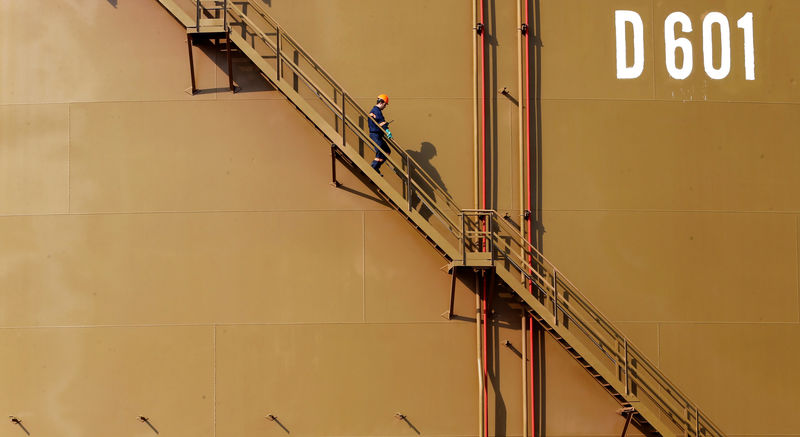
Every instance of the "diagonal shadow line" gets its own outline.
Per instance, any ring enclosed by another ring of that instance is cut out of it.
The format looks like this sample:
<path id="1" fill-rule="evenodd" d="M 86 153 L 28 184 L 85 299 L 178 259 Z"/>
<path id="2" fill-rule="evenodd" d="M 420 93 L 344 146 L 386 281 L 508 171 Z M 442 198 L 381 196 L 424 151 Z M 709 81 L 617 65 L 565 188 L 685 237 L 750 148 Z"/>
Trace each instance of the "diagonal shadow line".
<path id="1" fill-rule="evenodd" d="M 420 435 L 421 434 L 419 430 L 409 421 L 407 417 L 403 417 L 402 420 L 418 435 Z"/>
<path id="2" fill-rule="evenodd" d="M 500 94 L 505 96 L 506 98 L 510 100 L 513 105 L 518 106 L 519 106 L 519 101 L 515 98 L 508 92 L 502 92 L 501 90 Z"/>
<path id="3" fill-rule="evenodd" d="M 141 421 L 143 422 L 149 426 L 156 434 L 159 434 L 159 431 L 151 424 L 149 420 L 145 420 Z"/>
<path id="4" fill-rule="evenodd" d="M 522 358 L 522 354 L 514 345 L 509 342 L 510 343 L 504 344 L 504 345 L 516 355 L 517 355 L 518 358 Z"/>
<path id="5" fill-rule="evenodd" d="M 279 426 L 288 434 L 290 434 L 290 431 L 276 418 L 274 418 L 273 421 Z"/>
<path id="6" fill-rule="evenodd" d="M 16 423 L 26 434 L 26 435 L 30 436 L 30 433 L 24 425 L 20 422 L 16 422 Z"/>
<path id="7" fill-rule="evenodd" d="M 350 193 L 361 197 L 375 202 L 380 204 L 386 207 L 390 207 L 390 205 L 380 198 L 369 195 L 348 187 L 344 185 L 340 185 L 339 188 Z"/>

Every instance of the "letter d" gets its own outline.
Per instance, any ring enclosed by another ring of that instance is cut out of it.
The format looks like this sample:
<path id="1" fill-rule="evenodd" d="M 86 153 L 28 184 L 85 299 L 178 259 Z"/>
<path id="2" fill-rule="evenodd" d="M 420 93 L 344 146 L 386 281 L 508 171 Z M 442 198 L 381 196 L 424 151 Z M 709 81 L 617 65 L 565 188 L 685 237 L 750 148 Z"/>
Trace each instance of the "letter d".
<path id="1" fill-rule="evenodd" d="M 641 17 L 637 12 L 622 10 L 615 11 L 616 43 L 617 79 L 633 79 L 637 78 L 642 74 L 644 67 L 644 54 L 643 23 Z M 627 66 L 627 44 L 626 23 L 631 23 L 633 27 L 634 59 L 633 66 Z"/>

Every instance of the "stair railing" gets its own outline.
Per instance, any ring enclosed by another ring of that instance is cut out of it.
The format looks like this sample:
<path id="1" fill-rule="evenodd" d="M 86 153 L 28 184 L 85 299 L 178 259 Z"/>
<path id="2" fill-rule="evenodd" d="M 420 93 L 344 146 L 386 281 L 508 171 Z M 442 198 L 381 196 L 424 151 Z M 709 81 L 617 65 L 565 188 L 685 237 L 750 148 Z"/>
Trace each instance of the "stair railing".
<path id="1" fill-rule="evenodd" d="M 341 144 L 355 148 L 365 160 L 371 160 L 369 155 L 377 147 L 370 138 L 367 130 L 368 114 L 354 98 L 306 51 L 256 3 L 247 3 L 248 10 L 254 11 L 254 15 L 247 15 L 235 4 L 231 5 L 231 26 L 239 26 L 243 35 L 250 43 L 266 59 L 272 60 L 280 78 L 292 84 L 294 90 L 300 94 L 321 114 L 327 115 L 327 120 L 342 137 Z M 384 177 L 405 199 L 404 209 L 427 210 L 425 216 L 436 220 L 442 235 L 446 236 L 454 246 L 460 238 L 460 229 L 459 209 L 451 195 L 440 186 L 409 153 L 393 139 L 385 138 L 392 152 L 384 164 Z"/>
<path id="2" fill-rule="evenodd" d="M 677 432 L 696 437 L 721 437 L 725 434 L 679 389 L 629 341 L 627 337 L 617 328 L 545 257 L 531 244 L 526 241 L 514 225 L 492 210 L 483 210 L 480 221 L 489 227 L 494 246 L 481 246 L 472 244 L 462 250 L 492 251 L 493 264 L 500 274 L 502 269 L 511 274 L 501 275 L 506 282 L 518 292 L 527 289 L 546 311 L 541 311 L 547 325 L 564 327 L 583 345 L 592 349 L 594 356 L 601 357 L 606 368 L 604 375 L 611 375 L 616 378 L 615 383 L 622 388 L 621 394 L 630 399 L 634 398 L 640 403 L 659 413 L 675 426 Z"/>
<path id="3" fill-rule="evenodd" d="M 562 334 L 571 336 L 571 341 L 602 361 L 597 378 L 607 378 L 634 407 L 646 407 L 671 423 L 676 433 L 694 437 L 724 437 L 723 433 L 620 332 L 557 268 L 523 237 L 517 227 L 493 210 L 460 210 L 450 195 L 404 150 L 391 138 L 387 142 L 394 153 L 388 156 L 385 164 L 395 178 L 392 186 L 403 195 L 408 209 L 426 207 L 443 229 L 442 235 L 459 249 L 449 257 L 481 259 L 490 263 L 507 284 L 536 309 L 544 324 L 559 328 Z M 241 36 L 265 59 L 274 59 L 278 80 L 288 81 L 287 72 L 291 77 L 293 88 L 321 114 L 327 114 L 327 120 L 341 137 L 341 146 L 355 148 L 361 157 L 368 160 L 370 151 L 376 148 L 366 131 L 368 116 L 355 99 L 349 94 L 293 39 L 256 2 L 236 2 L 254 11 L 256 16 L 249 16 L 232 1 L 225 6 L 231 13 L 230 26 L 241 26 Z"/>
<path id="4" fill-rule="evenodd" d="M 201 31 L 201 18 L 208 13 L 214 12 L 216 15 L 222 14 L 222 29 L 226 31 L 228 28 L 228 0 L 193 0 L 195 7 L 195 27 L 197 32 Z M 218 15 L 215 19 L 219 19 Z"/>

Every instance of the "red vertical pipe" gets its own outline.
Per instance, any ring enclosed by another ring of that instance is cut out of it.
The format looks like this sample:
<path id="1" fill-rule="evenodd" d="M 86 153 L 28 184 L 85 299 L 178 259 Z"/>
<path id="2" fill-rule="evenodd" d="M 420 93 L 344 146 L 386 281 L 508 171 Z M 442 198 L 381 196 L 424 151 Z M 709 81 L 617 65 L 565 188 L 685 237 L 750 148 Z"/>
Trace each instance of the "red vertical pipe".
<path id="1" fill-rule="evenodd" d="M 488 313 L 488 308 L 487 285 L 486 276 L 484 275 L 482 279 L 483 295 L 483 318 L 484 322 L 483 329 L 483 359 L 484 389 L 484 409 L 483 413 L 484 417 L 484 436 L 489 437 L 489 428 L 488 415 L 489 411 L 488 402 L 488 387 L 489 383 L 488 376 L 488 366 L 487 362 L 488 354 L 488 326 L 489 322 Z"/>
<path id="2" fill-rule="evenodd" d="M 486 158 L 486 82 L 485 55 L 485 37 L 486 27 L 484 21 L 484 0 L 480 1 L 480 22 L 483 27 L 480 34 L 481 36 L 481 88 L 481 158 L 482 166 L 481 170 L 482 190 L 482 199 L 481 208 L 486 209 L 487 200 L 486 195 L 486 169 L 487 165 Z"/>
<path id="3" fill-rule="evenodd" d="M 481 54 L 480 58 L 481 84 L 480 94 L 481 102 L 481 208 L 486 209 L 487 202 L 486 189 L 486 169 L 487 165 L 486 160 L 486 90 L 485 45 L 485 34 L 486 30 L 484 14 L 484 0 L 480 0 L 480 21 L 481 25 L 480 40 L 480 50 Z M 484 321 L 483 328 L 483 355 L 484 395 L 484 436 L 488 437 L 489 433 L 488 414 L 489 410 L 488 403 L 488 379 L 487 362 L 488 352 L 487 341 L 488 335 L 487 284 L 485 274 L 482 281 L 483 305 L 483 317 Z M 484 222 L 484 231 L 486 225 Z M 482 244 L 484 247 L 485 241 Z"/>
<path id="4" fill-rule="evenodd" d="M 536 353 L 534 349 L 534 320 L 532 316 L 529 316 L 529 321 L 530 327 L 529 331 L 530 369 L 530 389 L 531 427 L 531 437 L 536 437 L 536 422 L 535 395 L 536 395 L 534 387 L 535 365 Z"/>
<path id="5" fill-rule="evenodd" d="M 526 92 L 525 101 L 526 135 L 526 175 L 528 176 L 527 193 L 527 210 L 530 211 L 527 218 L 528 232 L 528 242 L 532 243 L 532 231 L 531 188 L 530 169 L 531 171 L 530 126 L 530 63 L 529 58 L 530 44 L 529 37 L 531 30 L 529 23 L 529 13 L 528 0 L 525 0 L 525 7 L 524 18 L 527 29 L 525 33 L 525 88 Z"/>
<path id="6" fill-rule="evenodd" d="M 525 40 L 525 59 L 524 63 L 525 73 L 525 114 L 526 126 L 525 130 L 526 152 L 526 174 L 528 178 L 528 182 L 526 185 L 526 203 L 528 214 L 527 221 L 528 237 L 528 243 L 532 245 L 533 228 L 532 227 L 532 212 L 531 203 L 532 195 L 531 191 L 532 181 L 531 175 L 530 118 L 530 36 L 532 29 L 530 25 L 529 0 L 525 0 L 524 15 L 524 21 L 526 25 Z M 532 315 L 530 319 L 530 391 L 531 395 L 530 399 L 531 419 L 531 437 L 536 437 L 536 402 L 535 398 L 536 394 L 535 389 L 535 360 L 536 354 L 533 348 L 534 342 L 534 321 Z M 533 293 L 533 287 L 531 283 L 530 288 L 531 293 Z M 529 263 L 533 264 L 532 258 Z"/>

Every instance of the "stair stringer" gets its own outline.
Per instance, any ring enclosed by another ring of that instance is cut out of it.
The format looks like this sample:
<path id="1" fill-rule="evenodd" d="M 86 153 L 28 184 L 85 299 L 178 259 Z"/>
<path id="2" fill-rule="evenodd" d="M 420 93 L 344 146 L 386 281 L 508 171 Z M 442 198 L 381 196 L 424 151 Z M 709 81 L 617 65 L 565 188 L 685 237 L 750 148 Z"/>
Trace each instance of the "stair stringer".
<path id="1" fill-rule="evenodd" d="M 354 148 L 348 144 L 342 145 L 342 137 L 319 113 L 308 104 L 302 96 L 293 89 L 291 85 L 284 81 L 277 80 L 277 71 L 266 61 L 239 35 L 231 32 L 231 40 L 250 60 L 254 62 L 276 88 L 290 100 L 329 141 L 336 144 L 343 153 L 390 199 L 396 208 L 401 210 L 412 219 L 415 225 L 419 227 L 450 259 L 454 259 L 458 252 L 456 248 L 451 244 L 426 220 L 416 211 L 405 208 L 401 205 L 406 203 L 404 198 L 387 182 L 383 178 L 375 177 L 370 173 L 376 173 L 362 158 Z"/>
<path id="2" fill-rule="evenodd" d="M 564 345 L 564 342 L 577 353 L 571 355 L 577 360 L 584 359 L 590 367 L 583 366 L 623 407 L 632 406 L 642 416 L 651 427 L 658 431 L 660 435 L 665 436 L 674 435 L 674 430 L 661 420 L 658 414 L 647 407 L 633 394 L 625 394 L 625 389 L 618 377 L 611 372 L 583 342 L 579 340 L 562 324 L 554 323 L 555 319 L 553 313 L 537 300 L 534 294 L 520 284 L 515 274 L 503 267 L 496 265 L 495 272 L 531 309 L 538 316 L 537 320 L 556 341 Z M 639 427 L 646 427 L 640 423 Z"/>
<path id="3" fill-rule="evenodd" d="M 662 420 L 669 412 L 654 411 L 644 404 L 634 395 L 626 392 L 623 382 L 607 368 L 587 344 L 578 339 L 562 324 L 549 322 L 555 320 L 555 315 L 520 283 L 518 270 L 513 272 L 499 263 L 495 263 L 495 272 L 530 308 L 541 325 L 561 344 L 575 352 L 571 353 L 610 394 L 623 406 L 633 406 L 636 410 L 634 421 L 643 433 L 667 436 L 676 435 L 676 429 Z M 404 214 L 436 247 L 450 261 L 459 259 L 459 250 L 451 243 L 420 214 L 414 210 L 403 206 L 407 204 L 406 199 L 374 171 L 355 149 L 348 144 L 342 144 L 342 137 L 288 82 L 278 79 L 277 71 L 239 34 L 230 32 L 231 40 L 262 72 L 272 84 L 279 91 L 332 143 L 336 144 L 340 151 L 346 155 L 350 164 L 354 165 L 375 184 L 378 189 L 393 206 Z M 172 0 L 158 0 L 171 14 L 187 28 L 195 26 L 193 20 Z M 233 5 L 232 9 L 243 17 L 246 16 Z M 696 435 L 696 431 L 687 428 L 689 435 Z"/>

